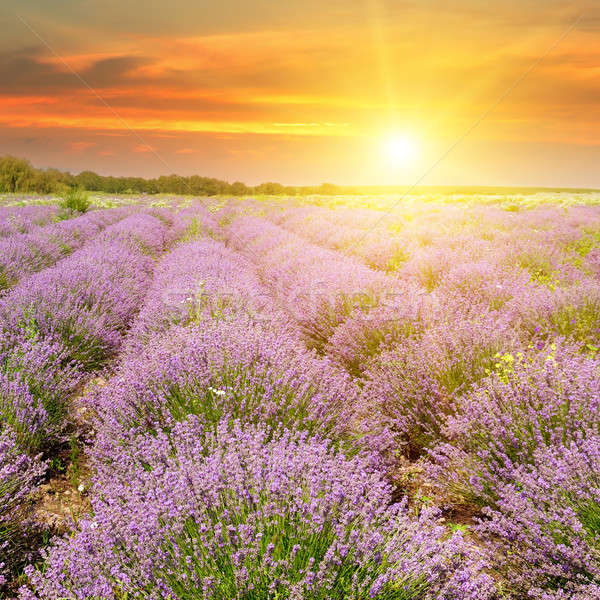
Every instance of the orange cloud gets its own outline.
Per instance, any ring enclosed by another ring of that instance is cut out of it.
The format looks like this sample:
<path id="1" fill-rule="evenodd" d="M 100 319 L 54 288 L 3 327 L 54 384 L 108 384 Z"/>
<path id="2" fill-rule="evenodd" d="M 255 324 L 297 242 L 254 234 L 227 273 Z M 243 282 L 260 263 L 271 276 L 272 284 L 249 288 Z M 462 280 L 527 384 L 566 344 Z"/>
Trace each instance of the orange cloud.
<path id="1" fill-rule="evenodd" d="M 292 162 L 294 145 L 310 144 L 306 155 L 325 165 L 332 147 L 371 148 L 391 130 L 407 131 L 423 141 L 423 148 L 443 148 L 458 139 L 501 97 L 502 101 L 469 136 L 476 142 L 512 148 L 514 155 L 528 143 L 594 148 L 600 138 L 600 64 L 599 19 L 585 18 L 512 90 L 513 83 L 562 35 L 580 9 L 588 7 L 588 0 L 576 0 L 569 7 L 556 0 L 543 3 L 528 2 L 528 12 L 507 1 L 491 11 L 476 0 L 457 0 L 451 8 L 440 2 L 388 2 L 380 1 L 320 3 L 304 0 L 314 11 L 299 11 L 299 0 L 273 4 L 268 13 L 240 2 L 235 16 L 223 14 L 219 5 L 206 7 L 201 33 L 193 35 L 187 18 L 174 16 L 158 26 L 149 13 L 128 24 L 126 19 L 108 30 L 101 14 L 84 16 L 75 10 L 69 18 L 81 20 L 54 37 L 67 47 L 60 59 L 41 48 L 19 42 L 0 53 L 0 128 L 21 130 L 24 138 L 41 129 L 59 129 L 78 135 L 62 146 L 73 154 L 91 148 L 90 135 L 123 138 L 137 156 L 167 149 L 175 164 L 184 166 L 202 150 L 195 141 L 201 136 L 205 144 L 230 143 L 220 156 L 235 177 L 247 155 L 271 165 L 282 157 L 273 151 L 272 139 L 285 141 Z M 252 137 L 255 147 L 237 147 L 237 141 Z M 355 175 L 356 165 L 347 157 L 347 176 Z M 423 161 L 434 162 L 435 152 L 428 149 Z M 464 171 L 468 177 L 471 157 L 464 157 Z M 539 174 L 546 174 L 540 157 Z M 188 3 L 190 14 L 199 8 Z"/>
<path id="2" fill-rule="evenodd" d="M 79 152 L 84 151 L 93 147 L 96 145 L 95 142 L 85 141 L 78 141 L 74 142 L 70 142 L 69 147 L 73 150 Z"/>
<path id="3" fill-rule="evenodd" d="M 132 150 L 137 153 L 143 153 L 154 152 L 155 148 L 149 145 L 143 144 L 138 144 L 134 146 Z"/>

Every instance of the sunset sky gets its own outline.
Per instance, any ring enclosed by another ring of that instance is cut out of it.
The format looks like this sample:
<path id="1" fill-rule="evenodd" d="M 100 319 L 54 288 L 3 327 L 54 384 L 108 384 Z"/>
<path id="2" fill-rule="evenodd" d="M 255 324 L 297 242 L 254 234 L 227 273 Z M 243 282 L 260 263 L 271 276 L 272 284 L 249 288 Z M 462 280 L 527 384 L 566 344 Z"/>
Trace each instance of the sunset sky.
<path id="1" fill-rule="evenodd" d="M 410 184 L 416 181 L 502 97 L 501 101 L 421 182 L 427 184 L 539 185 L 600 187 L 600 2 L 596 0 L 454 0 L 222 0 L 218 2 L 174 0 L 3 0 L 0 6 L 0 152 L 27 157 L 38 167 L 52 166 L 76 172 L 88 168 L 103 174 L 155 176 L 168 173 L 199 174 L 247 182 L 278 181 L 288 184 Z M 512 90 L 513 86 L 545 53 L 549 53 Z M 402 152 L 389 151 L 400 143 Z"/>

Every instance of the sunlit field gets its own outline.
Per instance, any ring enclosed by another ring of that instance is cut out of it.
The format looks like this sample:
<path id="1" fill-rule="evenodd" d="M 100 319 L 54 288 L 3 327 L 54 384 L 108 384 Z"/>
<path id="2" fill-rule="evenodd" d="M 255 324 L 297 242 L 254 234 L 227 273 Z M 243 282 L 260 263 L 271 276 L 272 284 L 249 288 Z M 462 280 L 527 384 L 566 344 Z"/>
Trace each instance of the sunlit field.
<path id="1" fill-rule="evenodd" d="M 57 600 L 201 599 L 584 600 L 600 597 L 600 193 L 513 190 L 421 191 L 405 194 L 223 197 L 76 195 L 65 198 L 7 195 L 0 196 L 0 597 Z M 410 143 L 399 138 L 389 143 L 391 158 L 410 155 Z"/>

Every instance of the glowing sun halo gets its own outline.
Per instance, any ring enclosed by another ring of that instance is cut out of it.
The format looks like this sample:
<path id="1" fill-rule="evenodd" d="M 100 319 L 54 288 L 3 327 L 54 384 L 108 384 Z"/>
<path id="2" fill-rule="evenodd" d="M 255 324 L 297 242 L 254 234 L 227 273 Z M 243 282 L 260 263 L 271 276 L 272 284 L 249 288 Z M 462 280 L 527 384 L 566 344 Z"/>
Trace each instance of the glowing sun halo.
<path id="1" fill-rule="evenodd" d="M 389 162 L 396 166 L 403 166 L 409 164 L 416 158 L 417 152 L 417 148 L 415 142 L 406 136 L 394 136 L 385 140 L 383 146 L 383 153 Z"/>

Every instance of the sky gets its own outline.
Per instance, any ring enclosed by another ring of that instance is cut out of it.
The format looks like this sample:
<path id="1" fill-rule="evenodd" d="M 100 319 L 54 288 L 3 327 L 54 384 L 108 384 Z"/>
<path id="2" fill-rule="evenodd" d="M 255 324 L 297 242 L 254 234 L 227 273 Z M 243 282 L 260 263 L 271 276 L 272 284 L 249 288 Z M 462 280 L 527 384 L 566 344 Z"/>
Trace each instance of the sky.
<path id="1" fill-rule="evenodd" d="M 119 175 L 198 174 L 251 184 L 272 180 L 291 185 L 344 184 L 514 185 L 600 187 L 600 2 L 596 0 L 454 0 L 221 0 L 212 3 L 205 0 L 3 0 L 0 6 L 0 152 L 26 157 L 36 166 Z"/>

